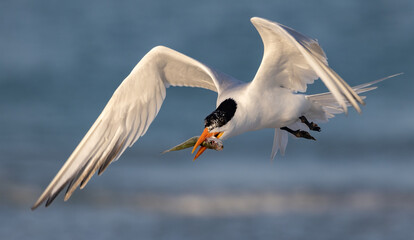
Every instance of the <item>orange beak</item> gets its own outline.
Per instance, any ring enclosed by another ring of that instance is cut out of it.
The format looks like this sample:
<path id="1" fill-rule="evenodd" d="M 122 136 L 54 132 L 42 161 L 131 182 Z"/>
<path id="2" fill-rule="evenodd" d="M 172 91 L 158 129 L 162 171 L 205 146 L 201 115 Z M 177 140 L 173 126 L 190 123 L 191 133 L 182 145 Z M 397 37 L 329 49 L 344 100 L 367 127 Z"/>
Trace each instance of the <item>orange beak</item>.
<path id="1" fill-rule="evenodd" d="M 208 130 L 208 128 L 205 128 L 203 132 L 200 136 L 193 148 L 192 153 L 194 153 L 195 149 L 206 139 L 211 137 L 215 135 L 218 135 L 215 137 L 220 138 L 223 134 L 223 132 L 219 133 L 210 133 Z M 207 148 L 205 147 L 200 147 L 200 148 L 196 154 L 193 160 L 193 161 L 197 159 Z"/>
<path id="2" fill-rule="evenodd" d="M 205 128 L 202 134 L 201 134 L 193 148 L 192 152 L 193 154 L 195 150 L 205 139 L 210 137 L 214 135 L 214 133 L 210 133 L 208 130 L 208 128 Z"/>

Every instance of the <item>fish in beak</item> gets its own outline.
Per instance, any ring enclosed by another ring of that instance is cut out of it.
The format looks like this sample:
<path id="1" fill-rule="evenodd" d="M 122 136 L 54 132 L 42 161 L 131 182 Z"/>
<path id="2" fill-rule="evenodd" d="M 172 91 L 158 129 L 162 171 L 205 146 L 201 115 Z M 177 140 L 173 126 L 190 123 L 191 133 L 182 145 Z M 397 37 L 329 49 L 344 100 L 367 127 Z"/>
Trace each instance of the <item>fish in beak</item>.
<path id="1" fill-rule="evenodd" d="M 210 133 L 208 129 L 209 128 L 205 128 L 202 134 L 201 134 L 193 148 L 192 153 L 194 153 L 195 149 L 208 138 L 215 136 L 216 138 L 220 138 L 223 134 L 223 132 L 218 132 Z M 193 161 L 197 159 L 207 148 L 201 146 L 197 153 L 196 154 L 193 160 Z"/>

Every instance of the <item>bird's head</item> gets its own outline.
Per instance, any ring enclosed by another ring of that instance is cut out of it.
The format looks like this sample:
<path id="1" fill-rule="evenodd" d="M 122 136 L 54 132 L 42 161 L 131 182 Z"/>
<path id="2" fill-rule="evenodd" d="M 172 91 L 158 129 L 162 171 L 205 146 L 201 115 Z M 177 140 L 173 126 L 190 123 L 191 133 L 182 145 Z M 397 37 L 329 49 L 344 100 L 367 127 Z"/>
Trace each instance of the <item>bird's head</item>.
<path id="1" fill-rule="evenodd" d="M 213 112 L 206 117 L 204 121 L 205 125 L 205 128 L 203 132 L 200 136 L 196 144 L 195 144 L 192 152 L 194 152 L 197 147 L 207 138 L 214 136 L 220 138 L 225 131 L 229 124 L 228 124 L 234 116 L 237 109 L 237 104 L 235 100 L 231 98 L 229 98 L 220 103 L 220 105 Z M 194 160 L 200 156 L 204 152 L 205 148 L 201 147 L 195 156 Z"/>

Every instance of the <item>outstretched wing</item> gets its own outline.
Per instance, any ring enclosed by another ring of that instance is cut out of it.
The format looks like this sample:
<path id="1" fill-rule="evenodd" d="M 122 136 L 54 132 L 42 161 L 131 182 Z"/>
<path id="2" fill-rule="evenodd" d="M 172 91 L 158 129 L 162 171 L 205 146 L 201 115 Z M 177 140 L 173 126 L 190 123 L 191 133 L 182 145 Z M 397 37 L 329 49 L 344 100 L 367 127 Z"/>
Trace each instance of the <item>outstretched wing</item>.
<path id="1" fill-rule="evenodd" d="M 166 87 L 171 86 L 183 86 L 205 88 L 219 93 L 226 88 L 237 82 L 237 80 L 218 72 L 191 58 L 166 47 L 160 46 L 154 48 L 148 53 L 143 58 L 121 84 L 115 92 L 98 118 L 60 170 L 31 209 L 37 208 L 42 202 L 46 201 L 46 207 L 50 204 L 63 188 L 67 187 L 65 198 L 66 201 L 79 185 L 82 189 L 97 170 L 100 175 L 111 162 L 117 160 L 128 146 L 133 145 L 140 137 L 144 135 L 160 109 L 166 94 Z"/>
<path id="2" fill-rule="evenodd" d="M 282 25 L 262 18 L 255 17 L 250 20 L 258 31 L 262 39 L 264 46 L 264 54 L 261 64 L 253 82 L 258 88 L 267 88 L 271 85 L 290 89 L 293 91 L 305 92 L 307 85 L 313 83 L 315 79 L 320 78 L 333 95 L 341 107 L 347 112 L 347 101 L 359 112 L 361 111 L 358 103 L 364 104 L 363 100 L 356 93 L 341 77 L 328 66 L 326 55 L 319 45 L 317 41 L 303 35 L 288 27 Z"/>

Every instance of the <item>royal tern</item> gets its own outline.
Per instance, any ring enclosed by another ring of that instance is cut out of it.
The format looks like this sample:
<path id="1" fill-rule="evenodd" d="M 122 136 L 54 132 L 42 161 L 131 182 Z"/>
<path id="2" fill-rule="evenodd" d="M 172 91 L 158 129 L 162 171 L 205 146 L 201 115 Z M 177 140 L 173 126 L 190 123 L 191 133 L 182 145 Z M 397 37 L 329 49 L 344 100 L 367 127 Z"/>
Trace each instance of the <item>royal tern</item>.
<path id="1" fill-rule="evenodd" d="M 376 89 L 372 85 L 384 79 L 360 85 L 352 88 L 336 73 L 328 65 L 326 56 L 317 41 L 281 24 L 253 16 L 250 20 L 261 36 L 264 46 L 264 55 L 260 66 L 253 80 L 249 83 L 243 82 L 220 72 L 185 55 L 164 46 L 157 46 L 148 52 L 119 86 L 95 122 L 32 208 L 36 208 L 45 200 L 47 207 L 67 185 L 65 202 L 77 187 L 83 188 L 97 170 L 100 175 L 110 163 L 118 159 L 128 146 L 132 146 L 145 133 L 159 111 L 166 95 L 166 89 L 170 86 L 182 86 L 204 88 L 217 92 L 217 108 L 204 119 L 205 128 L 192 151 L 207 138 L 215 137 L 225 139 L 245 132 L 266 128 L 275 129 L 271 158 L 273 158 L 279 150 L 283 155 L 288 141 L 288 134 L 309 139 L 314 139 L 308 131 L 321 131 L 316 122 L 323 122 L 337 114 L 347 112 L 347 107 L 352 106 L 361 113 L 360 104 L 364 104 L 363 98 L 357 94 Z M 300 94 L 306 91 L 307 84 L 311 84 L 319 77 L 331 92 L 313 95 Z M 206 149 L 201 146 L 195 159 Z"/>

